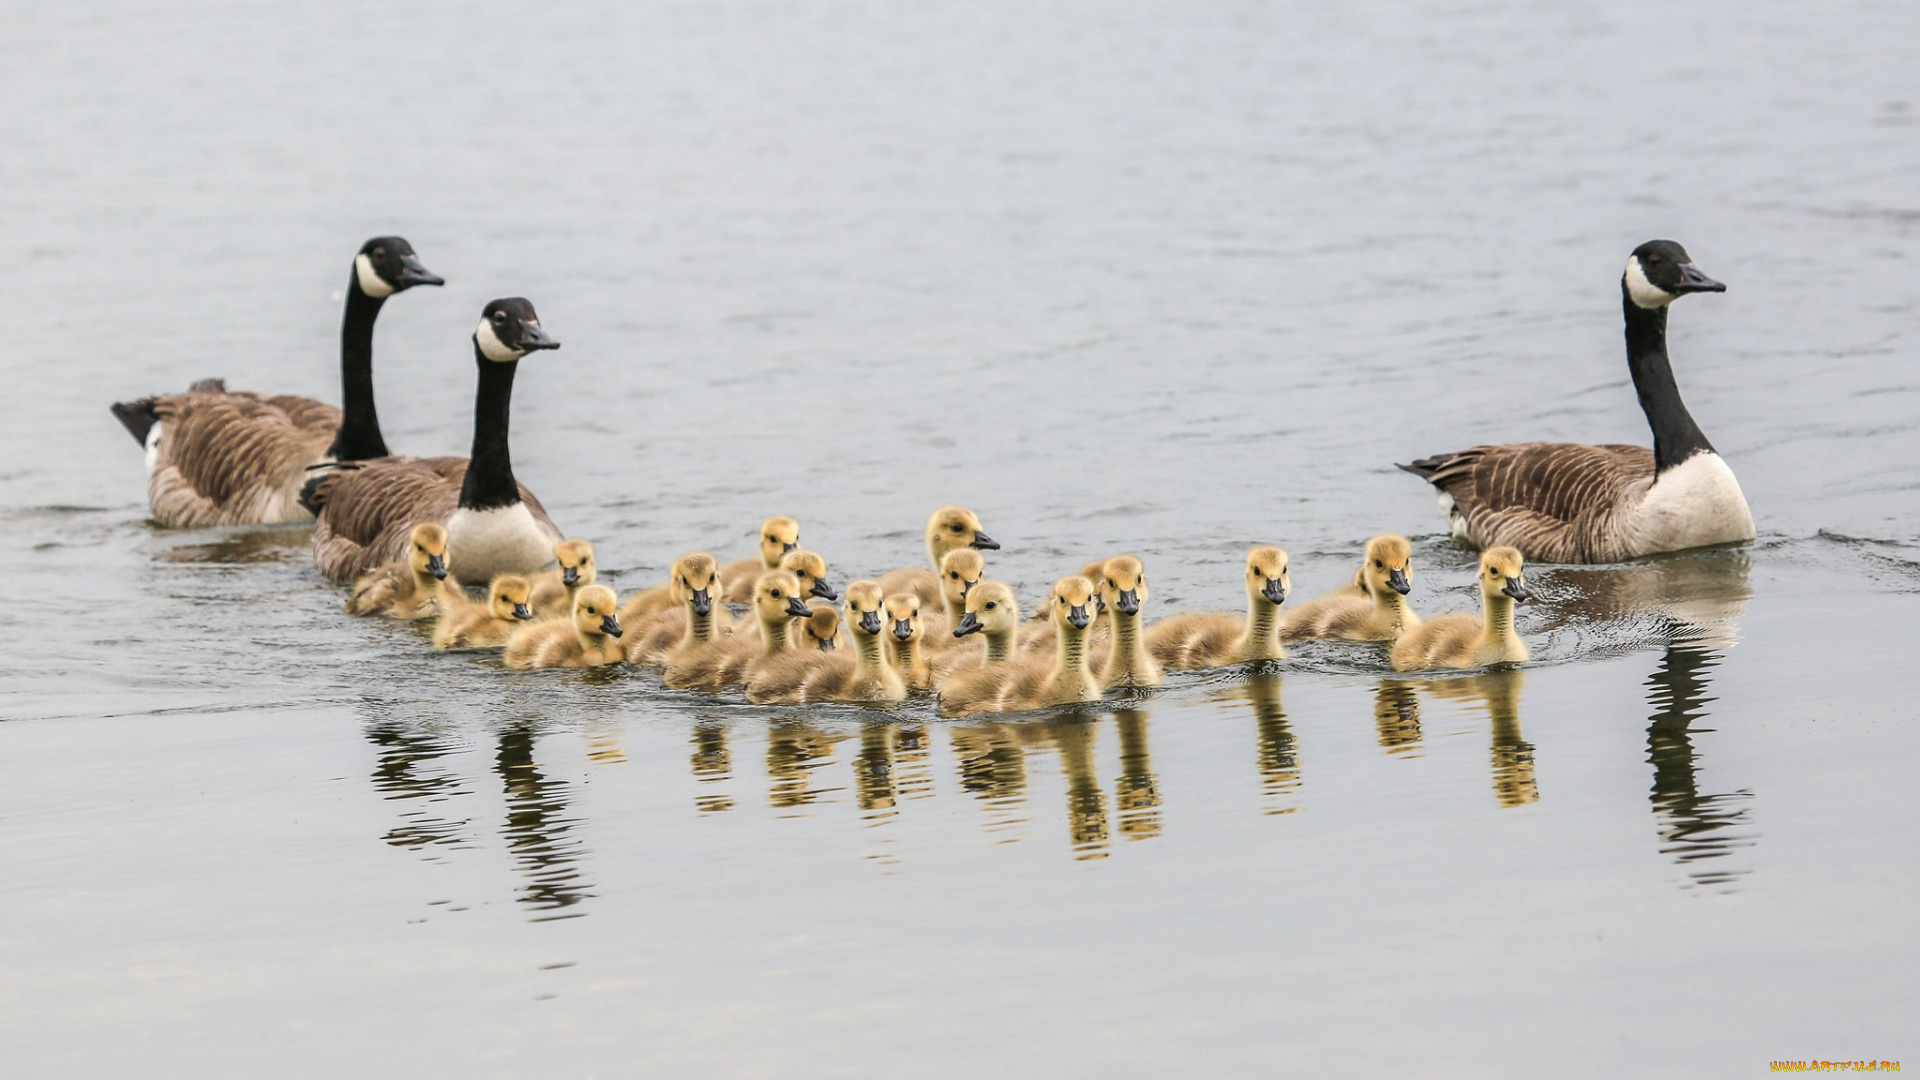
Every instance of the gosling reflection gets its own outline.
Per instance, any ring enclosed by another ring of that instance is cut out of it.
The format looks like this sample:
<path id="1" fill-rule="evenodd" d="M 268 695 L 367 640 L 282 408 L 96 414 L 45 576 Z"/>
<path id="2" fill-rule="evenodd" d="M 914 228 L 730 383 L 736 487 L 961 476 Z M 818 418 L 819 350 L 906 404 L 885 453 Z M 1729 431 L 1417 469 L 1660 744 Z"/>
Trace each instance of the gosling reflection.
<path id="1" fill-rule="evenodd" d="M 581 841 L 571 835 L 579 820 L 568 815 L 568 783 L 543 776 L 534 761 L 535 725 L 523 721 L 503 730 L 497 741 L 496 770 L 504 783 L 507 811 L 504 837 L 510 858 L 529 883 L 518 895 L 519 901 L 537 910 L 550 912 L 576 905 L 590 895 L 577 867 Z M 576 917 L 580 912 L 566 915 L 546 914 L 532 921 Z"/>
<path id="2" fill-rule="evenodd" d="M 1026 784 L 1024 749 L 1013 728 L 1002 723 L 973 726 L 956 726 L 949 729 L 961 789 L 980 799 L 990 818 L 986 827 L 989 832 L 1013 832 L 1008 840 L 1018 839 L 1018 833 L 1025 820 L 1023 814 Z"/>
<path id="3" fill-rule="evenodd" d="M 1290 814 L 1300 810 L 1301 773 L 1296 739 L 1282 704 L 1282 678 L 1269 672 L 1254 670 L 1244 682 L 1227 687 L 1215 695 L 1216 701 L 1243 698 L 1250 704 L 1256 723 L 1257 749 L 1256 763 L 1261 779 L 1263 813 L 1270 815 Z"/>
<path id="4" fill-rule="evenodd" d="M 1378 741 L 1381 748 L 1392 755 L 1417 756 L 1423 744 L 1416 682 L 1390 679 L 1381 682 L 1375 690 L 1374 713 Z"/>
<path id="5" fill-rule="evenodd" d="M 772 722 L 768 727 L 767 770 L 770 781 L 769 802 L 776 809 L 794 809 L 806 806 L 837 789 L 813 786 L 816 772 L 833 760 L 833 747 L 846 737 L 821 730 L 802 720 L 790 719 Z"/>
<path id="6" fill-rule="evenodd" d="M 895 751 L 896 729 L 893 724 L 882 722 L 869 722 L 862 727 L 860 752 L 853 762 L 857 805 L 871 825 L 881 824 L 895 816 L 895 808 L 898 795 L 895 778 Z"/>
<path id="7" fill-rule="evenodd" d="M 1538 802 L 1539 795 L 1534 765 L 1534 746 L 1523 738 L 1519 714 L 1519 699 L 1525 676 L 1521 670 L 1501 670 L 1465 678 L 1435 680 L 1426 686 L 1435 697 L 1466 702 L 1483 707 L 1490 720 L 1491 764 L 1494 791 L 1500 807 L 1513 807 Z"/>
<path id="8" fill-rule="evenodd" d="M 1070 841 L 1076 858 L 1083 860 L 1107 857 L 1109 825 L 1105 800 L 1096 775 L 1094 757 L 1097 729 L 1095 720 L 1072 719 L 1035 724 L 1054 745 L 1061 757 L 1062 768 L 1067 780 L 1067 811 Z"/>
<path id="9" fill-rule="evenodd" d="M 1120 774 L 1116 782 L 1116 805 L 1120 833 L 1128 840 L 1145 840 L 1161 833 L 1161 796 L 1158 789 L 1158 779 L 1153 771 L 1148 740 L 1148 714 L 1141 710 L 1127 709 L 1115 713 L 1120 739 Z"/>
<path id="10" fill-rule="evenodd" d="M 1742 832 L 1753 793 L 1747 791 L 1702 795 L 1698 788 L 1696 755 L 1691 736 L 1694 721 L 1706 715 L 1708 674 L 1719 663 L 1721 654 L 1687 644 L 1670 645 L 1657 669 L 1648 679 L 1649 703 L 1653 708 L 1648 731 L 1648 759 L 1655 769 L 1650 801 L 1660 828 L 1661 851 L 1688 872 L 1689 885 L 1729 890 L 1749 871 L 1730 867 L 1722 861 L 1736 849 L 1754 844 L 1754 836 Z"/>
<path id="11" fill-rule="evenodd" d="M 726 728 L 722 724 L 710 721 L 703 721 L 693 724 L 691 738 L 692 743 L 691 766 L 696 782 L 702 784 L 721 783 L 731 779 L 731 761 Z M 695 794 L 696 808 L 703 813 L 720 812 L 734 808 L 734 799 L 723 792 Z"/>
<path id="12" fill-rule="evenodd" d="M 382 837 L 390 844 L 420 853 L 431 862 L 445 861 L 437 851 L 469 846 L 468 818 L 453 819 L 435 814 L 436 805 L 470 793 L 458 775 L 428 764 L 465 749 L 455 741 L 428 731 L 418 731 L 391 720 L 367 725 L 366 738 L 378 749 L 372 783 L 387 799 L 409 801 L 411 808 L 400 812 L 401 822 Z"/>
<path id="13" fill-rule="evenodd" d="M 914 724 L 904 724 L 897 729 L 896 762 L 898 790 L 901 798 L 910 800 L 928 798 L 934 794 L 931 754 L 931 735 L 927 728 Z"/>

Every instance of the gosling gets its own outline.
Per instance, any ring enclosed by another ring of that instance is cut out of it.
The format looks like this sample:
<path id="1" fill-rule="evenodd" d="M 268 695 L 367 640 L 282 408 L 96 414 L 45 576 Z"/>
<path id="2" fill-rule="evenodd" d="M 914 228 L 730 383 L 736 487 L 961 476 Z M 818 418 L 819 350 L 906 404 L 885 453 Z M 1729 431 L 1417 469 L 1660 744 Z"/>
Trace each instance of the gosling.
<path id="1" fill-rule="evenodd" d="M 623 631 L 619 623 L 617 597 L 612 589 L 601 585 L 593 585 L 578 590 L 571 617 L 537 622 L 519 629 L 508 640 L 504 656 L 505 665 L 516 670 L 562 667 L 577 668 L 600 666 L 624 661 L 625 654 L 619 641 Z"/>
<path id="2" fill-rule="evenodd" d="M 961 548 L 949 552 L 942 558 L 940 575 L 941 609 L 925 616 L 929 638 L 939 642 L 931 647 L 936 651 L 942 651 L 953 644 L 952 629 L 958 626 L 966 609 L 966 598 L 971 588 L 982 579 L 985 569 L 985 559 L 978 551 L 970 548 Z"/>
<path id="3" fill-rule="evenodd" d="M 943 559 L 948 552 L 958 549 L 998 550 L 1000 545 L 981 530 L 978 517 L 971 510 L 956 506 L 946 506 L 934 512 L 927 522 L 926 538 L 932 571 L 921 568 L 902 568 L 888 572 L 879 580 L 886 594 L 912 590 L 927 608 L 944 604 L 939 582 Z"/>
<path id="4" fill-rule="evenodd" d="M 757 579 L 751 600 L 754 617 L 759 622 L 760 639 L 756 642 L 738 635 L 713 638 L 705 644 L 669 657 L 662 676 L 667 686 L 674 689 L 697 688 L 715 690 L 748 682 L 760 662 L 789 650 L 791 621 L 810 617 L 812 613 L 803 598 L 798 577 L 786 570 L 767 571 Z"/>
<path id="5" fill-rule="evenodd" d="M 1251 549 L 1246 558 L 1245 579 L 1248 607 L 1245 619 L 1222 613 L 1195 613 L 1175 615 L 1152 625 L 1146 632 L 1146 648 L 1164 669 L 1195 670 L 1223 667 L 1253 661 L 1283 659 L 1286 654 L 1280 638 L 1281 609 L 1290 587 L 1287 553 L 1279 547 L 1264 546 Z"/>
<path id="6" fill-rule="evenodd" d="M 883 639 L 885 625 L 882 616 L 884 594 L 878 581 L 863 580 L 848 584 L 846 595 L 846 622 L 853 646 L 849 651 L 803 649 L 770 658 L 748 681 L 747 700 L 758 704 L 831 702 L 888 704 L 902 700 L 907 693 L 903 678 L 886 660 Z"/>
<path id="7" fill-rule="evenodd" d="M 724 601 L 728 603 L 752 603 L 756 583 L 760 575 L 779 568 L 782 556 L 799 548 L 800 525 L 794 518 L 774 515 L 763 522 L 759 535 L 759 557 L 740 560 L 727 564 L 720 571 L 724 592 Z"/>
<path id="8" fill-rule="evenodd" d="M 909 691 L 927 691 L 932 687 L 932 666 L 922 645 L 925 639 L 925 626 L 920 614 L 919 598 L 909 591 L 886 595 L 882 603 L 886 630 L 884 637 L 888 662 L 898 672 Z"/>
<path id="9" fill-rule="evenodd" d="M 1149 594 L 1144 568 L 1139 559 L 1130 555 L 1120 555 L 1106 560 L 1098 584 L 1100 598 L 1111 622 L 1111 639 L 1105 651 L 1095 649 L 1089 654 L 1095 656 L 1094 673 L 1104 688 L 1132 688 L 1158 686 L 1163 682 L 1162 670 L 1142 640 L 1142 607 Z"/>
<path id="10" fill-rule="evenodd" d="M 700 552 L 685 554 L 675 561 L 665 588 L 676 607 L 634 619 L 627 635 L 627 658 L 629 662 L 643 664 L 664 664 L 674 657 L 728 633 L 731 629 L 720 600 L 719 567 L 712 554 Z M 622 607 L 621 618 L 628 621 L 630 604 Z"/>
<path id="11" fill-rule="evenodd" d="M 367 572 L 353 582 L 344 610 L 355 616 L 383 615 L 400 620 L 417 620 L 435 617 L 452 607 L 448 597 L 459 592 L 459 583 L 448 575 L 447 563 L 448 539 L 446 530 L 440 524 L 422 523 L 412 530 L 407 560 L 385 564 Z"/>
<path id="12" fill-rule="evenodd" d="M 1334 638 L 1356 641 L 1392 641 L 1421 624 L 1405 598 L 1412 588 L 1411 545 L 1403 536 L 1383 535 L 1369 540 L 1361 567 L 1351 585 L 1292 610 L 1282 619 L 1282 640 L 1295 641 L 1310 638 Z"/>
<path id="13" fill-rule="evenodd" d="M 825 601 L 837 601 L 840 595 L 825 581 L 828 570 L 825 560 L 814 552 L 803 550 L 793 550 L 782 556 L 778 568 L 792 573 L 798 578 L 803 598 L 815 598 Z M 750 623 L 738 632 L 751 641 L 758 637 L 758 624 Z M 834 641 L 836 645 L 845 645 L 845 637 L 842 635 Z"/>
<path id="14" fill-rule="evenodd" d="M 1393 648 L 1390 659 L 1395 670 L 1407 671 L 1440 668 L 1471 668 L 1504 663 L 1524 663 L 1530 652 L 1513 628 L 1513 604 L 1531 599 L 1525 585 L 1522 554 L 1515 548 L 1502 546 L 1486 549 L 1480 557 L 1479 578 L 1484 618 L 1461 612 L 1437 617 L 1402 635 Z"/>
<path id="15" fill-rule="evenodd" d="M 1100 698 L 1101 689 L 1087 667 L 1087 632 L 1096 591 L 1091 581 L 1077 575 L 1061 579 L 1052 589 L 1048 602 L 1057 631 L 1057 654 L 1051 664 L 1037 657 L 1025 657 L 956 676 L 940 686 L 940 708 L 946 716 L 967 716 L 990 712 L 1013 712 Z"/>
<path id="16" fill-rule="evenodd" d="M 958 674 L 1006 664 L 1015 657 L 1020 629 L 1020 609 L 1012 589 L 1004 583 L 990 580 L 981 583 L 970 591 L 965 613 L 950 635 L 955 638 L 971 642 L 976 636 L 985 640 L 985 650 L 952 649 L 939 655 L 936 673 L 936 686 L 944 686 L 946 680 Z"/>
<path id="17" fill-rule="evenodd" d="M 555 546 L 554 554 L 559 566 L 556 570 L 544 572 L 532 578 L 533 590 L 531 604 L 538 618 L 545 619 L 566 616 L 571 610 L 578 590 L 596 582 L 594 550 L 590 542 L 582 539 L 572 539 Z"/>
<path id="18" fill-rule="evenodd" d="M 490 587 L 486 605 L 462 603 L 443 613 L 436 624 L 432 636 L 432 644 L 437 649 L 501 648 L 523 623 L 533 620 L 534 613 L 530 605 L 532 587 L 526 577 L 510 574 L 496 576 Z"/>

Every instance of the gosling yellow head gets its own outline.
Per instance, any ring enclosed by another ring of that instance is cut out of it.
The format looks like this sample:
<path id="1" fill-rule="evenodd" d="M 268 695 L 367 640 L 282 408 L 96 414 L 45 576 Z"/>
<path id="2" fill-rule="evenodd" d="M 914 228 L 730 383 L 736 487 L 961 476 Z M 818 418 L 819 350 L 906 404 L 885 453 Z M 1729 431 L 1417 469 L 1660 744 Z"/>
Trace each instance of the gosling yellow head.
<path id="1" fill-rule="evenodd" d="M 798 624 L 798 637 L 795 642 L 795 647 L 801 650 L 835 651 L 842 620 L 839 612 L 829 603 L 817 600 L 811 607 L 811 614 Z"/>
<path id="2" fill-rule="evenodd" d="M 881 585 L 874 580 L 861 580 L 849 583 L 846 593 L 846 622 L 851 631 L 864 637 L 878 637 L 885 628 L 883 617 L 885 598 Z"/>
<path id="3" fill-rule="evenodd" d="M 935 511 L 928 521 L 927 540 L 936 566 L 948 551 L 963 548 L 997 550 L 1001 546 L 982 531 L 978 517 L 971 510 L 957 506 L 948 506 Z"/>
<path id="4" fill-rule="evenodd" d="M 1516 548 L 1502 546 L 1486 549 L 1480 557 L 1481 590 L 1488 595 L 1503 595 L 1516 602 L 1525 602 L 1531 599 L 1531 594 L 1525 585 L 1523 556 Z"/>
<path id="5" fill-rule="evenodd" d="M 605 586 L 593 585 L 581 589 L 575 597 L 574 618 L 577 631 L 586 636 L 605 635 L 618 638 L 624 634 L 617 617 L 617 597 L 613 590 Z"/>
<path id="6" fill-rule="evenodd" d="M 883 603 L 885 624 L 896 641 L 903 643 L 918 640 L 921 634 L 920 602 L 916 593 L 900 592 L 885 596 Z"/>
<path id="7" fill-rule="evenodd" d="M 978 550 L 970 548 L 960 548 L 948 552 L 941 560 L 940 578 L 943 597 L 950 610 L 959 610 L 964 607 L 966 598 L 971 588 L 980 581 L 984 573 L 985 560 Z"/>
<path id="8" fill-rule="evenodd" d="M 1249 595 L 1262 597 L 1275 606 L 1283 604 L 1290 589 L 1287 553 L 1281 548 L 1269 546 L 1251 548 L 1247 558 L 1246 576 Z"/>
<path id="9" fill-rule="evenodd" d="M 803 589 L 797 576 L 786 570 L 773 570 L 763 574 L 756 580 L 752 602 L 756 613 L 763 623 L 784 624 L 784 620 L 795 618 L 809 618 L 813 613 L 805 602 Z"/>
<path id="10" fill-rule="evenodd" d="M 719 594 L 719 565 L 711 554 L 701 552 L 685 554 L 676 560 L 670 573 L 669 594 L 676 603 L 689 605 L 694 615 L 703 616 L 709 615 Z"/>
<path id="11" fill-rule="evenodd" d="M 492 616 L 497 619 L 526 621 L 535 617 L 530 602 L 532 588 L 527 578 L 519 575 L 500 575 L 491 583 L 489 601 Z"/>
<path id="12" fill-rule="evenodd" d="M 1361 577 L 1364 591 L 1376 595 L 1389 588 L 1403 596 L 1411 592 L 1411 566 L 1412 546 L 1408 540 L 1398 535 L 1380 535 L 1368 541 Z"/>
<path id="13" fill-rule="evenodd" d="M 1109 558 L 1103 565 L 1099 582 L 1099 595 L 1105 606 L 1124 616 L 1138 615 L 1142 604 L 1148 597 L 1148 588 L 1143 566 L 1139 559 L 1129 554 Z"/>
<path id="14" fill-rule="evenodd" d="M 585 539 L 570 539 L 556 546 L 554 553 L 559 565 L 562 584 L 570 588 L 593 584 L 596 577 L 593 546 Z"/>
<path id="15" fill-rule="evenodd" d="M 825 580 L 828 570 L 824 559 L 814 552 L 803 550 L 792 550 L 784 554 L 779 561 L 779 567 L 798 576 L 805 595 L 836 602 L 840 596 Z"/>
<path id="16" fill-rule="evenodd" d="M 1097 594 L 1094 584 L 1084 576 L 1074 575 L 1059 580 L 1051 590 L 1049 601 L 1055 623 L 1062 631 L 1084 632 L 1092 620 L 1094 599 Z"/>
<path id="17" fill-rule="evenodd" d="M 1018 629 L 1019 611 L 1017 600 L 1011 588 L 1002 582 L 989 580 L 980 583 L 969 591 L 964 614 L 953 630 L 954 637 L 962 637 L 976 633 L 985 633 L 991 637 L 1016 633 Z"/>
<path id="18" fill-rule="evenodd" d="M 444 526 L 432 523 L 422 523 L 413 529 L 410 537 L 409 564 L 416 577 L 430 576 L 438 581 L 447 578 L 447 556 L 448 536 Z"/>
<path id="19" fill-rule="evenodd" d="M 778 567 L 782 556 L 799 548 L 800 525 L 795 519 L 785 516 L 775 516 L 767 519 L 760 529 L 759 543 L 763 564 L 770 569 Z"/>

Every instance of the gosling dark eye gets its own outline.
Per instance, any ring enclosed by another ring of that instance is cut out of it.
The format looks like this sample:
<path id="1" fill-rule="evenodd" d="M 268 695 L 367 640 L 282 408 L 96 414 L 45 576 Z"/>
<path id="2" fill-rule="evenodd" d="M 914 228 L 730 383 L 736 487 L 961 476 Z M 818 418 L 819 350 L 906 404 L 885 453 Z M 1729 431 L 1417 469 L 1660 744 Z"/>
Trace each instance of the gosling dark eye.
<path id="1" fill-rule="evenodd" d="M 985 606 L 985 610 L 994 610 L 997 605 L 995 602 L 988 602 Z"/>
<path id="2" fill-rule="evenodd" d="M 771 594 L 773 598 L 779 598 L 783 595 L 778 589 L 773 590 Z"/>
<path id="3" fill-rule="evenodd" d="M 950 526 L 951 530 L 957 533 L 964 531 L 964 526 L 957 524 Z"/>
<path id="4" fill-rule="evenodd" d="M 1373 563 L 1376 568 L 1384 568 L 1383 561 L 1375 559 Z"/>

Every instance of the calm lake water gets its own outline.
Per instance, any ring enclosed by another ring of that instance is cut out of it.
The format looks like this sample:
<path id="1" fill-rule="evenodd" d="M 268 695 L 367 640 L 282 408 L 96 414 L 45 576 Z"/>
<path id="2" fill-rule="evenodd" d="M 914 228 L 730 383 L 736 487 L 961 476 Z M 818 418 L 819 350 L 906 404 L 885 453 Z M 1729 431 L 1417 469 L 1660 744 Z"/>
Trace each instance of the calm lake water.
<path id="1" fill-rule="evenodd" d="M 1274 5 L 1219 3 L 229 5 L 14 4 L 0 46 L 0 277 L 12 419 L 0 427 L 0 627 L 0 1074 L 24 1076 L 1134 1076 L 1171 1075 L 1748 1076 L 1779 1059 L 1916 1059 L 1920 586 L 1920 89 L 1912 75 L 1920 6 L 1892 3 Z M 1607 568 L 1531 567 L 1540 602 L 1522 611 L 1536 661 L 1512 673 L 1396 679 L 1372 648 L 1312 644 L 1268 669 L 1178 677 L 1153 696 L 1003 721 L 942 722 L 930 707 L 766 709 L 664 690 L 651 672 L 509 674 L 487 656 L 432 654 L 417 628 L 345 618 L 294 528 L 169 534 L 146 524 L 142 460 L 105 405 L 202 378 L 336 400 L 339 291 L 360 242 L 398 231 L 449 284 L 388 303 L 376 339 L 382 424 L 402 452 L 465 452 L 471 426 L 471 326 L 488 298 L 527 295 L 565 348 L 521 365 L 513 435 L 517 472 L 622 589 L 653 583 L 681 551 L 743 556 L 762 517 L 791 513 L 840 581 L 921 560 L 920 524 L 942 502 L 973 506 L 1002 545 L 989 567 L 1031 599 L 1093 554 L 1138 552 L 1153 578 L 1150 612 L 1239 607 L 1245 547 L 1284 544 L 1302 599 L 1342 583 L 1369 534 L 1414 535 L 1420 611 L 1471 608 L 1471 554 L 1446 545 L 1429 491 L 1391 463 L 1489 440 L 1647 441 L 1622 358 L 1616 278 L 1634 244 L 1672 236 L 1730 290 L 1675 305 L 1672 350 L 1689 405 L 1743 480 L 1762 533 L 1755 545 Z"/>

